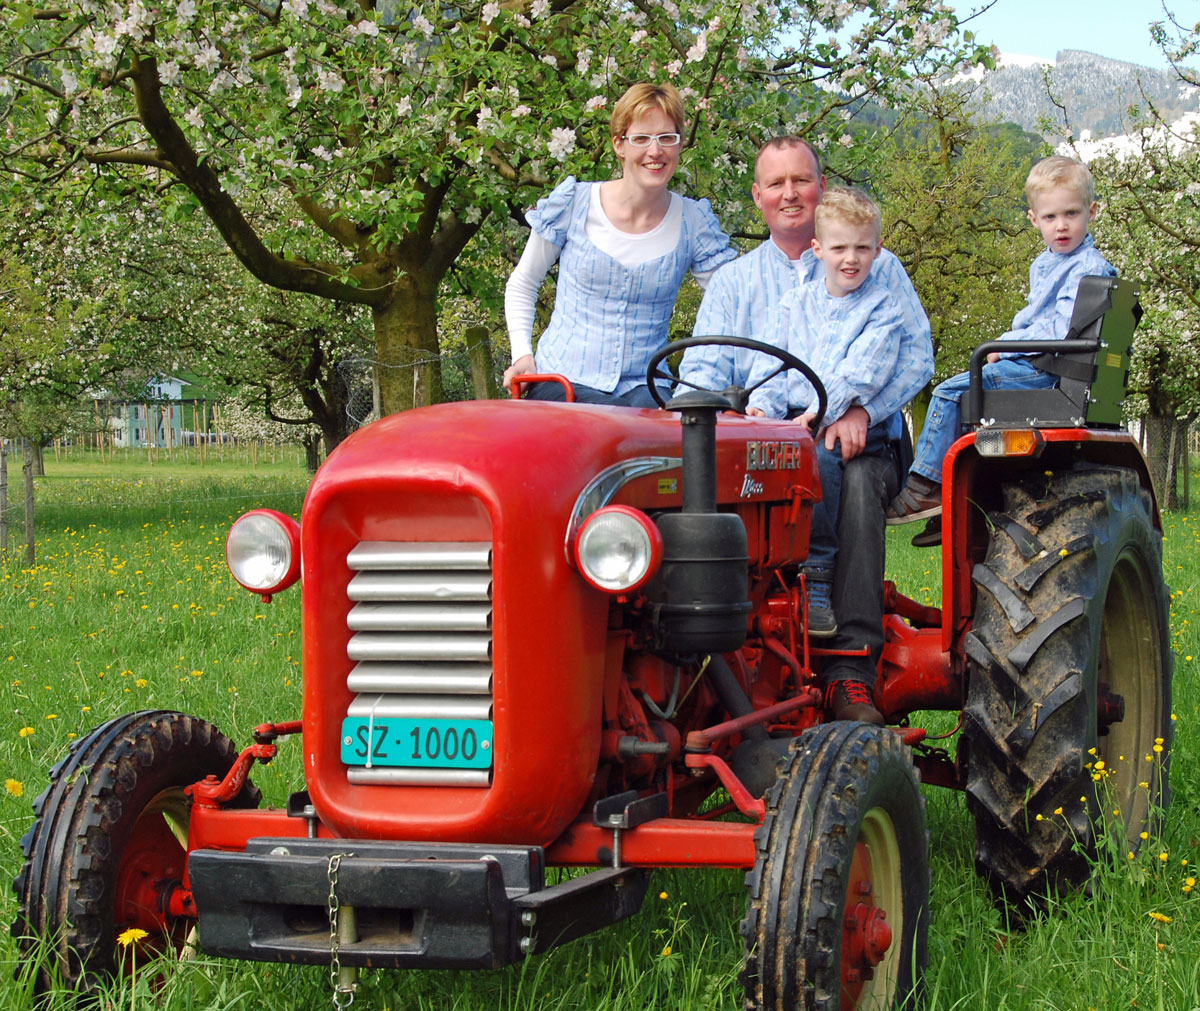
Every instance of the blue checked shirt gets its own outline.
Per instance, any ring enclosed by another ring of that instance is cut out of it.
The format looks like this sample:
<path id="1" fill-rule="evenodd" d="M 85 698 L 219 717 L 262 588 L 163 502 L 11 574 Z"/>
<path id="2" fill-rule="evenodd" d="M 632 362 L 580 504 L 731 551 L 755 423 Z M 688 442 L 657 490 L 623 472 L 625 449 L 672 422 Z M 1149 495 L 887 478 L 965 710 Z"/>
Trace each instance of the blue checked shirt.
<path id="1" fill-rule="evenodd" d="M 693 332 L 697 335 L 739 336 L 768 341 L 767 328 L 772 310 L 780 304 L 785 294 L 806 282 L 824 278 L 824 268 L 810 248 L 799 260 L 799 269 L 774 242 L 768 239 L 750 252 L 718 270 L 709 281 Z M 869 278 L 894 295 L 903 318 L 899 349 L 890 375 L 883 376 L 883 384 L 870 400 L 862 403 L 873 425 L 896 414 L 925 386 L 933 375 L 934 359 L 929 321 L 900 261 L 884 248 L 873 264 Z M 723 347 L 702 347 L 686 350 L 680 369 L 680 377 L 704 388 L 719 390 L 730 384 L 746 387 L 757 353 Z M 899 417 L 888 425 L 893 435 L 898 434 Z"/>
<path id="2" fill-rule="evenodd" d="M 711 271 L 736 256 L 707 201 L 684 198 L 680 239 L 672 253 L 628 269 L 599 249 L 586 236 L 586 224 L 591 188 L 599 183 L 578 183 L 570 176 L 525 215 L 533 231 L 561 249 L 553 317 L 537 342 L 535 358 L 538 373 L 560 373 L 574 382 L 606 392 L 625 393 L 645 383 L 647 362 L 668 341 L 668 326 L 680 285 L 689 269 L 696 272 Z"/>
<path id="3" fill-rule="evenodd" d="M 1030 269 L 1030 293 L 1026 305 L 1014 317 L 1011 329 L 998 338 L 1004 340 L 1037 340 L 1064 339 L 1068 331 L 1081 278 L 1088 275 L 1116 276 L 1117 271 L 1095 247 L 1090 233 L 1072 253 L 1062 254 L 1046 249 L 1032 263 Z M 1001 357 L 1016 357 L 1020 352 L 1004 352 Z"/>
<path id="4" fill-rule="evenodd" d="M 871 276 L 857 289 L 840 298 L 829 295 L 823 275 L 787 293 L 771 315 L 763 340 L 787 350 L 810 365 L 824 384 L 828 398 L 824 423 L 837 422 L 852 404 L 871 403 L 893 376 L 906 323 L 899 300 Z M 768 381 L 751 395 L 749 403 L 773 417 L 782 417 L 791 411 L 816 410 L 818 400 L 811 384 L 797 371 L 788 371 Z M 750 386 L 765 379 L 779 364 L 765 355 L 758 355 L 750 374 Z"/>

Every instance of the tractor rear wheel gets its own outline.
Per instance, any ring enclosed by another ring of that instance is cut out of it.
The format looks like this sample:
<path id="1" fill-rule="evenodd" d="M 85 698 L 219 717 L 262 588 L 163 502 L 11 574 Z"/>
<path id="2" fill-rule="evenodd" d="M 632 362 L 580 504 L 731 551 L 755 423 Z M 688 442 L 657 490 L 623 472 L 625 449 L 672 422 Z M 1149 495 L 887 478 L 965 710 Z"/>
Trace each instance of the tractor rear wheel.
<path id="1" fill-rule="evenodd" d="M 1141 834 L 1169 801 L 1168 764 L 1172 734 L 1170 705 L 1173 662 L 1168 629 L 1169 596 L 1161 572 L 1161 535 L 1154 525 L 1151 499 L 1133 471 L 1119 468 L 1082 468 L 1059 474 L 1032 474 L 1003 488 L 1004 512 L 992 514 L 993 533 L 985 560 L 975 567 L 976 607 L 973 628 L 966 638 L 969 680 L 964 729 L 968 763 L 967 803 L 976 821 L 976 864 L 1000 894 L 1020 900 L 1081 882 L 1106 837 L 1123 853 L 1138 850 Z"/>
<path id="2" fill-rule="evenodd" d="M 34 802 L 35 821 L 22 840 L 25 861 L 14 883 L 19 909 L 12 931 L 23 951 L 35 954 L 42 963 L 36 987 L 67 986 L 88 990 L 117 970 L 118 957 L 131 952 L 140 965 L 157 955 L 180 952 L 195 921 L 171 917 L 164 906 L 171 887 L 182 880 L 186 859 L 190 802 L 183 789 L 211 774 L 224 777 L 238 755 L 231 741 L 205 721 L 172 711 L 148 711 L 116 717 L 75 741 L 68 755 L 51 772 L 51 785 Z M 257 807 L 260 792 L 247 781 L 233 806 Z"/>
<path id="3" fill-rule="evenodd" d="M 882 1011 L 911 1006 L 927 959 L 928 899 L 928 841 L 918 777 L 906 747 L 893 732 L 862 723 L 840 722 L 815 727 L 801 735 L 781 761 L 779 777 L 766 794 L 766 819 L 756 834 L 757 858 L 747 877 L 748 905 L 741 931 L 748 950 L 742 977 L 749 1009 L 756 1011 L 851 1011 Z"/>

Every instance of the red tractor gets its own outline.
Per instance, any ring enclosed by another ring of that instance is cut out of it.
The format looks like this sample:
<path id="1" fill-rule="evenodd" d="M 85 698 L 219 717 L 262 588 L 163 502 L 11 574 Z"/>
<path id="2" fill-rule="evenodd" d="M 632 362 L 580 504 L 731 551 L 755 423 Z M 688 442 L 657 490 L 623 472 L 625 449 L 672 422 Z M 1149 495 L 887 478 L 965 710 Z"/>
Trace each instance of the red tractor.
<path id="1" fill-rule="evenodd" d="M 745 985 L 749 1008 L 894 1008 L 909 1001 L 927 958 L 928 842 L 919 780 L 964 790 L 977 825 L 977 864 L 1009 899 L 1081 880 L 1101 833 L 1122 832 L 1136 849 L 1143 826 L 1166 803 L 1171 671 L 1160 523 L 1148 474 L 1135 442 L 1117 426 L 1128 344 L 1139 312 L 1128 284 L 1091 278 L 1075 311 L 1080 337 L 1057 344 L 1063 377 L 1056 390 L 976 395 L 963 416 L 976 419 L 944 465 L 943 606 L 924 607 L 886 583 L 886 641 L 874 698 L 891 727 L 828 721 L 817 685 L 825 652 L 808 639 L 799 564 L 807 555 L 810 511 L 820 491 L 811 436 L 793 423 L 738 416 L 721 395 L 691 390 L 660 411 L 511 401 L 439 405 L 389 417 L 348 438 L 315 476 L 298 524 L 277 512 L 252 511 L 231 526 L 226 555 L 237 580 L 265 598 L 303 579 L 303 714 L 260 726 L 242 752 L 208 722 L 176 712 L 144 711 L 111 720 L 80 739 L 53 772 L 25 840 L 15 935 L 53 950 L 59 979 L 82 986 L 115 968 L 117 935 L 138 927 L 150 952 L 177 950 L 191 934 L 212 955 L 339 966 L 344 988 L 355 967 L 489 968 L 523 959 L 637 912 L 653 867 L 744 868 L 747 888 Z M 304 784 L 282 809 L 263 809 L 247 774 L 291 736 L 303 750 Z M 959 713 L 956 751 L 935 747 L 908 717 L 923 709 Z M 548 886 L 547 866 L 592 868 Z"/>

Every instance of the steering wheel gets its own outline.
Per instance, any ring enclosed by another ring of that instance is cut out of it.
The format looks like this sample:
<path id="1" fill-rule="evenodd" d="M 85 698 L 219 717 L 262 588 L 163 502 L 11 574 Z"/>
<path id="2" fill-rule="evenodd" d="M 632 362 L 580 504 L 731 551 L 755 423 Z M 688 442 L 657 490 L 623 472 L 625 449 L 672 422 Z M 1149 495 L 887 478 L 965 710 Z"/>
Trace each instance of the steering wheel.
<path id="1" fill-rule="evenodd" d="M 647 365 L 647 384 L 652 397 L 660 407 L 666 407 L 666 402 L 658 391 L 655 380 L 662 380 L 700 390 L 705 388 L 677 378 L 659 367 L 666 357 L 679 351 L 698 346 L 724 346 L 747 349 L 768 355 L 780 361 L 779 366 L 759 381 L 746 388 L 734 385 L 717 392 L 730 400 L 734 410 L 744 414 L 749 394 L 789 368 L 797 370 L 809 381 L 817 395 L 818 405 L 811 427 L 814 432 L 818 430 L 825 414 L 827 405 L 827 393 L 817 374 L 803 361 L 782 348 L 748 338 L 733 336 L 694 336 L 671 342 L 655 353 Z"/>

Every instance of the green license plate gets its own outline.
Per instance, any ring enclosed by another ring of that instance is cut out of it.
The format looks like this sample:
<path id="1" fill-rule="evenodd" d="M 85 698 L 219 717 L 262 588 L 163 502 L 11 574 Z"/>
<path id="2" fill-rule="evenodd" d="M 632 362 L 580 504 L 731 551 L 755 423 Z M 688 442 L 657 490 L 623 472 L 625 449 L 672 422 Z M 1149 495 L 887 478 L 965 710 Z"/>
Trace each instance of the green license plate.
<path id="1" fill-rule="evenodd" d="M 389 717 L 372 718 L 348 717 L 342 722 L 341 759 L 345 765 L 369 767 L 374 766 L 470 769 L 486 769 L 492 766 L 492 739 L 493 725 L 491 721 L 464 719 L 424 719 Z"/>

